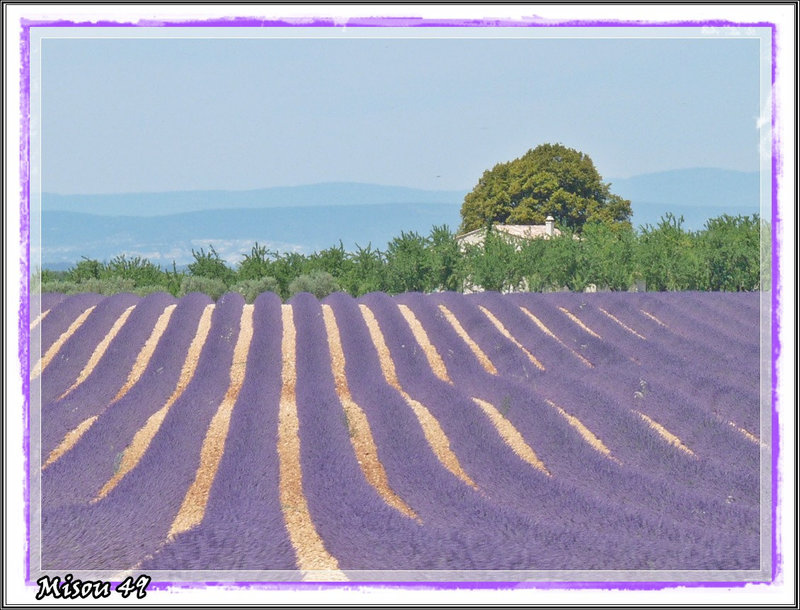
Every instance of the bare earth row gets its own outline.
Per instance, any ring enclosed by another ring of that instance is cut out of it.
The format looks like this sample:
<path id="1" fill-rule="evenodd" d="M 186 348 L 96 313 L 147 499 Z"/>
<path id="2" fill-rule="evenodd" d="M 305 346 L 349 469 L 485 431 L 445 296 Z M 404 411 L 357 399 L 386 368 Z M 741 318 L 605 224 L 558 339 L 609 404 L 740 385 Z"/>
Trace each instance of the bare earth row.
<path id="1" fill-rule="evenodd" d="M 346 579 L 346 570 L 758 569 L 760 548 L 759 311 L 757 294 L 406 294 L 393 297 L 376 292 L 356 299 L 338 292 L 320 302 L 309 294 L 297 294 L 287 305 L 268 292 L 249 305 L 233 292 L 214 302 L 198 293 L 177 300 L 162 293 L 148 296 L 42 295 L 41 313 L 31 320 L 31 341 L 41 341 L 40 357 L 30 367 L 41 398 L 41 430 L 31 432 L 41 449 L 42 569 L 151 570 L 302 570 L 309 578 Z"/>

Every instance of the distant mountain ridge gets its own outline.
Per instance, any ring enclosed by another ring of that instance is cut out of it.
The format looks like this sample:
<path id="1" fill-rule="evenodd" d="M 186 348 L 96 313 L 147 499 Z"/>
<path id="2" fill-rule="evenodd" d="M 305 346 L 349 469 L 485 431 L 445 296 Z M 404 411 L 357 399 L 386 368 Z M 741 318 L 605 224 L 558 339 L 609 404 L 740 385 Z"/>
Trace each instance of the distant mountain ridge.
<path id="1" fill-rule="evenodd" d="M 42 224 L 43 266 L 55 269 L 80 260 L 82 256 L 105 260 L 124 253 L 141 256 L 159 265 L 185 264 L 193 260 L 191 251 L 212 246 L 230 264 L 238 263 L 256 242 L 272 250 L 301 252 L 306 254 L 339 245 L 340 239 L 346 251 L 355 251 L 357 246 L 385 250 L 389 241 L 403 231 L 416 231 L 427 236 L 432 226 L 446 224 L 455 232 L 460 221 L 459 206 L 436 204 L 374 204 L 370 205 L 277 207 L 271 208 L 207 210 L 162 216 L 106 216 L 57 211 L 45 213 Z"/>
<path id="2" fill-rule="evenodd" d="M 702 229 L 706 219 L 724 214 L 735 215 L 750 215 L 760 212 L 760 173 L 708 168 L 692 168 L 639 175 L 624 179 L 606 179 L 612 185 L 610 191 L 632 201 L 633 224 L 637 227 L 647 224 L 656 225 L 665 212 L 671 212 L 676 216 L 684 216 L 684 228 L 695 230 Z"/>
<path id="3" fill-rule="evenodd" d="M 47 193 L 42 194 L 42 212 L 62 211 L 111 216 L 160 216 L 205 210 L 235 208 L 253 208 L 402 204 L 461 204 L 467 191 L 441 191 L 357 183 L 340 183 L 336 182 L 284 187 L 276 187 L 252 190 L 183 191 L 84 195 L 63 195 Z"/>
<path id="4" fill-rule="evenodd" d="M 412 230 L 427 235 L 433 225 L 446 224 L 455 232 L 460 224 L 460 208 L 467 191 L 439 191 L 355 183 L 326 183 L 292 187 L 279 187 L 246 191 L 204 191 L 103 195 L 43 195 L 42 262 L 45 267 L 60 268 L 73 264 L 83 256 L 105 260 L 124 253 L 141 256 L 161 265 L 184 264 L 192 261 L 191 250 L 212 245 L 230 263 L 238 262 L 256 241 L 274 250 L 309 253 L 343 243 L 346 251 L 353 251 L 357 245 L 385 249 L 391 238 Z M 684 229 L 701 230 L 707 219 L 725 214 L 748 215 L 759 212 L 759 173 L 697 168 L 647 174 L 624 179 L 608 179 L 612 192 L 632 201 L 634 226 L 655 225 L 666 212 L 684 216 Z"/>

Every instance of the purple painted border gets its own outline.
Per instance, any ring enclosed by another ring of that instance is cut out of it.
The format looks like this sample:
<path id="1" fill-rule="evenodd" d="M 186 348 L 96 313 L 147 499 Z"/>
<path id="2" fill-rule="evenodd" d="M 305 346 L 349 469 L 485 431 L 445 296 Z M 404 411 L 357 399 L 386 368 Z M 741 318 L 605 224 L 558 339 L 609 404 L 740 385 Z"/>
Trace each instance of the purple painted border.
<path id="1" fill-rule="evenodd" d="M 23 489 L 26 523 L 26 583 L 30 585 L 30 417 L 30 356 L 29 352 L 30 296 L 30 33 L 30 27 L 340 27 L 344 24 L 349 27 L 675 27 L 745 28 L 750 27 L 766 27 L 771 29 L 772 141 L 772 203 L 771 294 L 772 416 L 772 581 L 776 580 L 780 556 L 777 545 L 777 501 L 779 438 L 777 403 L 777 359 L 780 353 L 778 312 L 779 298 L 779 245 L 776 233 L 781 223 L 778 206 L 778 173 L 782 165 L 778 144 L 780 140 L 775 128 L 777 105 L 775 94 L 777 47 L 775 22 L 735 22 L 727 20 L 651 22 L 641 20 L 615 21 L 566 20 L 548 19 L 533 16 L 528 19 L 506 20 L 427 19 L 420 17 L 363 17 L 340 19 L 299 18 L 275 20 L 236 17 L 215 19 L 178 21 L 140 20 L 135 23 L 110 21 L 80 22 L 61 20 L 54 21 L 22 19 L 20 87 L 21 97 L 21 125 L 20 170 L 21 177 L 20 240 L 24 256 L 21 262 L 21 286 L 19 355 L 23 376 L 23 447 L 26 472 Z M 670 587 L 742 587 L 755 581 L 717 582 L 453 582 L 442 583 L 426 582 L 350 582 L 346 584 L 243 582 L 239 583 L 201 582 L 180 583 L 152 582 L 149 589 L 160 590 L 176 586 L 191 588 L 223 585 L 228 587 L 270 589 L 316 589 L 330 587 L 347 589 L 365 586 L 384 588 L 475 589 L 538 588 L 659 590 Z"/>
<path id="2" fill-rule="evenodd" d="M 23 481 L 23 493 L 26 534 L 25 543 L 25 576 L 26 584 L 30 582 L 30 386 L 30 212 L 30 28 L 23 23 L 21 41 L 20 96 L 20 131 L 20 180 L 21 184 L 20 199 L 20 244 L 23 254 L 20 264 L 21 277 L 20 282 L 19 331 L 19 354 L 22 376 L 23 404 L 23 462 L 25 470 Z"/>

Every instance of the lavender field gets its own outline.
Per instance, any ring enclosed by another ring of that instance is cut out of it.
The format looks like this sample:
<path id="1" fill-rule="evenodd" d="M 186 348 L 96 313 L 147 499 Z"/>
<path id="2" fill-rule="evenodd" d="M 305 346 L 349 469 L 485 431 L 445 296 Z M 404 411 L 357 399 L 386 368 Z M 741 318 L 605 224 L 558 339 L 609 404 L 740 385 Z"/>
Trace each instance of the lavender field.
<path id="1" fill-rule="evenodd" d="M 41 566 L 43 570 L 325 570 L 333 578 L 346 578 L 346 570 L 758 570 L 760 565 L 760 406 L 759 295 L 755 293 L 663 293 L 369 294 L 356 299 L 339 292 L 320 301 L 304 292 L 284 304 L 272 293 L 263 293 L 251 306 L 233 292 L 215 302 L 198 292 L 179 299 L 159 292 L 148 297 L 42 294 L 41 315 L 31 321 L 32 336 L 41 337 L 41 360 L 30 364 L 32 383 L 41 384 Z"/>

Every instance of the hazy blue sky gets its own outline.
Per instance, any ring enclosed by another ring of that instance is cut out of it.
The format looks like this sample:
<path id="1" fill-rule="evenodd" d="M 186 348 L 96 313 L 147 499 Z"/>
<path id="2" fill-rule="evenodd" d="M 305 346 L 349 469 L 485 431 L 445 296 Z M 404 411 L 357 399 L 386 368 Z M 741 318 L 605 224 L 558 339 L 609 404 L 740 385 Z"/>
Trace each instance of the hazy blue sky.
<path id="1" fill-rule="evenodd" d="M 605 179 L 680 168 L 707 167 L 752 171 L 759 169 L 759 42 L 753 39 L 470 39 L 260 40 L 46 39 L 42 47 L 42 190 L 63 194 L 216 189 L 245 189 L 335 181 L 351 181 L 434 189 L 471 189 L 485 169 L 512 159 L 543 142 L 559 142 L 587 153 Z"/>

